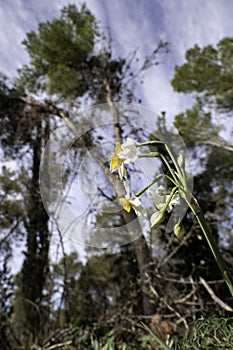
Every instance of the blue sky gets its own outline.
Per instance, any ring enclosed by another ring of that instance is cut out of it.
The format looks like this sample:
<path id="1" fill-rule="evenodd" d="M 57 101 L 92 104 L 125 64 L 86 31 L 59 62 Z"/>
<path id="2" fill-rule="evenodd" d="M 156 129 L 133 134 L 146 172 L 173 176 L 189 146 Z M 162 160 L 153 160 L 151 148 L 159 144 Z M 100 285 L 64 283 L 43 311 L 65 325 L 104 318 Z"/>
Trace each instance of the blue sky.
<path id="1" fill-rule="evenodd" d="M 157 112 L 165 109 L 170 118 L 191 104 L 191 99 L 181 94 L 174 93 L 170 85 L 170 81 L 173 77 L 174 67 L 183 63 L 186 50 L 196 44 L 203 46 L 209 43 L 215 44 L 223 37 L 233 35 L 233 23 L 232 19 L 233 7 L 233 1 L 229 0 L 191 0 L 187 1 L 183 0 L 145 0 L 141 1 L 137 0 L 87 0 L 86 4 L 100 22 L 103 30 L 109 29 L 113 40 L 113 48 L 116 56 L 125 56 L 137 47 L 141 56 L 153 51 L 160 39 L 170 42 L 170 53 L 164 56 L 161 65 L 147 72 L 142 92 L 143 104 Z M 46 21 L 58 16 L 61 8 L 70 3 L 80 4 L 82 1 L 52 0 L 26 0 L 0 0 L 0 20 L 1 26 L 0 39 L 1 43 L 0 64 L 0 70 L 11 77 L 16 75 L 16 69 L 27 63 L 29 58 L 21 44 L 27 32 L 36 29 L 39 22 Z"/>
<path id="2" fill-rule="evenodd" d="M 233 36 L 233 23 L 232 19 L 233 9 L 233 0 L 227 0 L 121 0 L 86 0 L 87 6 L 100 22 L 101 29 L 109 31 L 113 39 L 113 48 L 115 56 L 125 56 L 137 47 L 141 57 L 152 52 L 160 40 L 168 41 L 170 45 L 170 53 L 162 56 L 162 64 L 148 71 L 144 77 L 144 83 L 141 90 L 143 105 L 155 112 L 166 111 L 170 120 L 177 114 L 192 104 L 191 97 L 173 92 L 170 82 L 174 73 L 174 67 L 183 63 L 186 50 L 196 44 L 202 47 L 207 44 L 215 44 L 225 36 Z M 0 40 L 1 44 L 0 59 L 0 71 L 10 77 L 17 76 L 16 70 L 29 62 L 29 58 L 21 43 L 25 38 L 27 32 L 37 29 L 38 24 L 59 16 L 61 8 L 70 3 L 79 5 L 82 1 L 52 0 L 0 0 Z"/>

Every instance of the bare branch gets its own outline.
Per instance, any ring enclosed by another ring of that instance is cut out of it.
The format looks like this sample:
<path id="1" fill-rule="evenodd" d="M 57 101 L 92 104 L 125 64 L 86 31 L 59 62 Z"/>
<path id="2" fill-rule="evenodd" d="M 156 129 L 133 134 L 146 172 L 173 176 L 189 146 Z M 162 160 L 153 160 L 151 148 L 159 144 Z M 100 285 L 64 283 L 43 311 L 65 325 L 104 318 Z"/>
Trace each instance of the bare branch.
<path id="1" fill-rule="evenodd" d="M 71 344 L 72 344 L 72 341 L 70 340 L 63 343 L 60 343 L 52 345 L 46 348 L 46 350 L 50 350 L 55 349 L 62 348 Z"/>
<path id="2" fill-rule="evenodd" d="M 213 300 L 221 307 L 227 311 L 232 312 L 233 312 L 233 309 L 219 298 L 218 298 L 214 292 L 210 287 L 206 281 L 201 277 L 200 276 L 200 281 L 202 284 L 206 289 L 210 295 Z"/>
<path id="3" fill-rule="evenodd" d="M 209 140 L 204 141 L 204 140 L 200 142 L 200 143 L 209 145 L 220 148 L 233 152 L 233 145 L 231 143 L 219 141 Z"/>
<path id="4" fill-rule="evenodd" d="M 192 295 L 196 293 L 196 289 L 194 289 L 189 292 L 191 293 L 189 293 L 185 296 L 179 299 L 175 300 L 175 303 L 183 303 L 187 301 Z"/>

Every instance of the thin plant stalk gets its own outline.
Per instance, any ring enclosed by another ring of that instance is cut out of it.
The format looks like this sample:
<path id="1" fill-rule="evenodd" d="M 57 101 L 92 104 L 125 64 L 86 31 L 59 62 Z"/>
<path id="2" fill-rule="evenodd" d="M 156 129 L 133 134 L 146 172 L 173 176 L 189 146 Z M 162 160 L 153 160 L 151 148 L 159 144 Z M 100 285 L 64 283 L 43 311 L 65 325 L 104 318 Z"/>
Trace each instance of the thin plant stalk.
<path id="1" fill-rule="evenodd" d="M 206 239 L 212 253 L 226 283 L 233 298 L 233 282 L 228 270 L 227 266 L 222 256 L 210 230 L 209 229 L 202 211 L 195 197 L 190 195 L 191 200 L 186 200 L 189 206 L 197 220 L 204 235 Z M 185 193 L 185 197 L 187 197 L 188 192 L 186 178 L 185 171 L 183 167 L 179 171 L 179 167 L 174 157 L 173 156 L 171 151 L 167 145 L 165 145 L 166 149 L 178 172 L 180 183 L 184 185 L 183 188 L 180 187 L 181 192 Z M 174 179 L 174 174 L 170 171 L 172 177 L 172 174 Z"/>
<path id="2" fill-rule="evenodd" d="M 210 230 L 206 222 L 205 218 L 199 205 L 195 197 L 193 196 L 192 196 L 190 201 L 189 206 L 197 220 L 207 241 L 219 268 L 226 283 L 233 298 L 233 283 L 226 264 L 221 254 Z"/>
<path id="3" fill-rule="evenodd" d="M 175 170 L 172 169 L 169 163 L 166 158 L 161 154 L 157 152 L 151 152 L 148 154 L 140 155 L 140 158 L 147 157 L 159 157 L 163 160 L 167 167 L 170 173 L 170 176 L 163 174 L 158 175 L 155 179 L 135 195 L 139 197 L 146 191 L 156 182 L 163 176 L 169 179 L 175 186 L 170 193 L 169 198 L 163 210 L 166 210 L 174 194 L 178 190 L 181 195 L 186 201 L 195 216 L 206 239 L 212 253 L 218 266 L 233 298 L 233 282 L 231 276 L 229 272 L 226 264 L 222 256 L 211 232 L 206 222 L 206 220 L 200 207 L 196 199 L 189 191 L 187 187 L 187 183 L 185 169 L 183 162 L 176 159 L 173 154 L 169 147 L 163 142 L 157 140 L 155 141 L 150 141 L 142 143 L 136 145 L 137 147 L 153 145 L 154 144 L 163 144 L 169 156 L 175 167 Z M 164 350 L 172 350 L 148 327 L 142 323 L 145 329 L 146 329 L 151 333 L 158 343 L 162 346 Z"/>
<path id="4" fill-rule="evenodd" d="M 152 331 L 147 325 L 142 322 L 141 322 L 143 326 L 153 337 L 162 347 L 165 350 L 172 350 L 172 348 L 168 347 L 157 335 L 157 334 Z"/>

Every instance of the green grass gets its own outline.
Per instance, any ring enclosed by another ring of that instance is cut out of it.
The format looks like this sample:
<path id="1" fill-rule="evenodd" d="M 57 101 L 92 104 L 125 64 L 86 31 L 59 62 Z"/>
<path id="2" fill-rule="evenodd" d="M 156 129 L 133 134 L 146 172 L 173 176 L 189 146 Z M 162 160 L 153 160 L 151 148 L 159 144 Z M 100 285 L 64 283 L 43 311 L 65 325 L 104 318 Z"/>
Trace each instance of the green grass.
<path id="1" fill-rule="evenodd" d="M 177 340 L 173 346 L 174 350 L 222 350 L 233 349 L 233 318 L 221 318 L 214 317 L 206 319 L 202 318 L 197 320 L 194 325 L 192 329 L 191 334 L 188 339 Z"/>

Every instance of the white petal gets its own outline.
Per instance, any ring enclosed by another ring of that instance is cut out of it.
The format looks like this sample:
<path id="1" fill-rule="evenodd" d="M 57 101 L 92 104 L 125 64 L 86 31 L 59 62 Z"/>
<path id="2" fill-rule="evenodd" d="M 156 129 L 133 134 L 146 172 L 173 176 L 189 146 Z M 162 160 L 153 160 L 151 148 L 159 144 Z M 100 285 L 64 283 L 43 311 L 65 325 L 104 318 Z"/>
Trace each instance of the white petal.
<path id="1" fill-rule="evenodd" d="M 127 173 L 123 163 L 122 163 L 118 169 L 118 173 L 121 180 L 126 179 L 127 179 Z"/>
<path id="2" fill-rule="evenodd" d="M 134 195 L 130 197 L 129 200 L 130 204 L 133 206 L 137 207 L 141 205 L 141 201 L 140 198 L 139 198 Z"/>
<path id="3" fill-rule="evenodd" d="M 125 164 L 134 163 L 138 157 L 139 153 L 139 152 L 136 146 L 136 142 L 133 140 L 129 138 L 128 138 L 126 142 L 122 144 L 122 151 L 118 153 L 118 157 L 122 160 L 123 160 Z"/>
<path id="4" fill-rule="evenodd" d="M 138 216 L 140 216 L 140 215 L 145 213 L 145 211 L 143 207 L 142 206 L 138 206 L 136 209 L 133 205 L 133 209 Z"/>
<path id="5" fill-rule="evenodd" d="M 165 200 L 165 197 L 158 194 L 156 190 L 150 189 L 147 191 L 148 195 L 148 199 L 152 204 L 156 206 L 159 205 L 163 204 Z"/>
<path id="6" fill-rule="evenodd" d="M 170 202 L 168 207 L 167 210 L 169 212 L 171 212 L 173 210 L 173 206 L 180 205 L 180 198 L 178 194 L 175 194 Z M 168 196 L 167 196 L 168 198 L 170 197 Z"/>
<path id="7" fill-rule="evenodd" d="M 170 203 L 171 205 L 176 206 L 174 205 L 179 205 L 180 203 L 180 196 L 177 194 L 175 194 L 172 199 Z"/>
<path id="8" fill-rule="evenodd" d="M 128 181 L 124 181 L 123 183 L 124 189 L 125 187 L 126 194 L 125 198 L 129 199 L 130 197 L 130 189 L 129 182 Z"/>
<path id="9" fill-rule="evenodd" d="M 136 146 L 136 141 L 132 140 L 134 139 L 128 138 L 127 138 L 126 142 L 122 144 L 122 149 L 124 149 L 124 147 L 132 146 Z"/>

